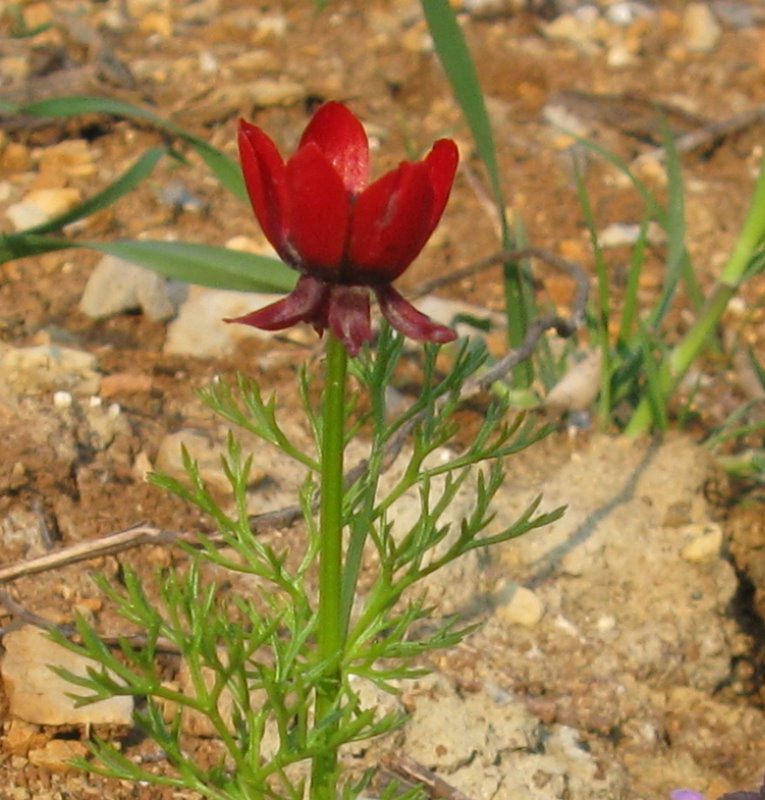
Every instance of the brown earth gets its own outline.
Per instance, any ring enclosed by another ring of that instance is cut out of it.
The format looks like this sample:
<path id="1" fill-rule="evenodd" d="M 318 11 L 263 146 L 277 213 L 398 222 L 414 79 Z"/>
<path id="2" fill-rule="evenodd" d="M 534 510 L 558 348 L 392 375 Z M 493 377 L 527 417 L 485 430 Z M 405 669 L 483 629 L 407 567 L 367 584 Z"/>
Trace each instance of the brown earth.
<path id="1" fill-rule="evenodd" d="M 329 2 L 321 13 L 310 2 L 250 3 L 239 0 L 42 1 L 0 6 L 0 100 L 21 101 L 74 93 L 112 96 L 151 108 L 233 155 L 236 117 L 244 116 L 266 129 L 286 150 L 294 145 L 312 110 L 325 99 L 344 99 L 364 121 L 377 145 L 373 162 L 378 173 L 427 149 L 436 137 L 452 136 L 460 143 L 463 168 L 435 239 L 400 282 L 405 291 L 497 251 L 498 237 L 482 191 L 483 175 L 472 142 L 428 40 L 417 2 Z M 0 480 L 2 566 L 145 522 L 160 529 L 189 530 L 204 523 L 197 513 L 142 480 L 168 432 L 199 428 L 216 438 L 220 427 L 194 395 L 217 375 L 245 371 L 279 392 L 289 416 L 297 410 L 293 363 L 318 352 L 307 335 L 248 341 L 232 355 L 204 359 L 163 353 L 166 325 L 132 312 L 93 322 L 77 308 L 98 254 L 76 249 L 4 264 L 0 280 L 0 329 L 6 346 L 61 345 L 95 354 L 102 407 L 72 386 L 73 404 L 65 415 L 55 408 L 51 386 L 33 390 L 12 383 L 0 400 L 3 453 Z M 561 39 L 550 26 L 565 17 L 555 4 L 466 4 L 460 19 L 478 66 L 494 128 L 508 209 L 525 227 L 527 240 L 594 269 L 571 164 L 578 155 L 598 228 L 641 221 L 640 196 L 610 166 L 572 147 L 573 140 L 551 125 L 550 118 L 572 120 L 590 138 L 629 162 L 662 144 L 660 105 L 677 135 L 765 104 L 765 20 L 761 3 L 733 3 L 745 25 L 723 15 L 720 40 L 695 53 L 683 28 L 685 3 L 646 5 L 653 15 L 622 26 L 605 21 L 606 1 L 599 22 Z M 665 761 L 683 766 L 653 775 L 649 757 L 619 743 L 622 736 L 593 710 L 571 711 L 591 697 L 591 686 L 519 663 L 512 679 L 498 680 L 508 661 L 534 649 L 534 631 L 522 634 L 523 647 L 493 635 L 475 672 L 475 680 L 512 686 L 541 718 L 575 726 L 606 772 L 615 764 L 629 776 L 616 797 L 657 798 L 689 779 L 710 797 L 731 788 L 753 787 L 765 772 L 763 668 L 764 592 L 762 504 L 748 483 L 725 483 L 711 510 L 723 525 L 726 556 L 737 569 L 735 597 L 719 614 L 732 639 L 727 679 L 714 687 L 686 676 L 678 682 L 710 701 L 701 726 L 714 741 L 698 747 L 677 704 L 669 709 L 656 745 Z M 0 119 L 0 223 L 8 233 L 13 226 L 2 212 L 35 189 L 76 189 L 85 197 L 112 180 L 150 146 L 168 140 L 147 125 L 100 116 L 65 121 Z M 221 245 L 242 234 L 264 245 L 250 210 L 218 186 L 195 155 L 177 142 L 191 164 L 186 169 L 165 160 L 137 191 L 68 232 L 82 239 L 165 238 Z M 684 155 L 687 243 L 702 287 L 709 288 L 736 239 L 762 152 L 763 117 Z M 93 568 L 117 570 L 115 557 L 140 565 L 167 563 L 168 550 L 154 547 L 17 579 L 5 588 L 24 609 L 55 621 L 68 621 L 72 609 L 88 609 L 104 627 L 110 617 L 88 575 Z M 0 798 L 114 797 L 155 798 L 185 795 L 53 771 L 31 762 L 28 749 L 12 750 L 7 718 L 0 746 Z M 736 361 L 718 352 L 707 356 L 698 371 L 690 437 L 699 442 L 751 396 Z M 762 277 L 750 282 L 724 323 L 723 338 L 736 352 L 744 341 L 761 354 L 765 330 Z M 577 452 L 589 453 L 588 433 L 572 442 L 560 433 L 527 466 L 513 466 L 514 480 L 536 486 Z M 499 312 L 504 297 L 498 268 L 444 287 L 438 293 Z M 652 245 L 639 299 L 647 308 L 660 289 L 665 246 Z M 629 247 L 605 249 L 617 310 L 629 266 Z M 572 296 L 568 282 L 539 268 L 540 298 L 564 309 Z M 661 197 L 666 192 L 659 160 L 647 157 L 636 170 Z M 681 301 L 671 318 L 667 336 L 672 341 L 689 326 L 689 302 Z M 459 676 L 474 653 L 463 649 L 437 664 L 446 675 Z M 37 741 L 79 741 L 82 730 L 43 728 Z M 174 205 L 162 193 L 172 181 L 181 181 L 193 203 Z M 727 737 L 725 719 L 755 731 L 744 754 L 740 736 Z M 704 672 L 704 654 L 688 651 L 685 670 Z M 25 618 L 6 608 L 4 631 Z M 113 403 L 119 404 L 119 422 L 101 419 Z M 562 670 L 571 653 L 551 644 Z M 25 39 L 17 36 L 23 26 L 45 29 Z M 687 503 L 705 503 L 700 483 Z M 80 140 L 75 153 L 58 144 Z"/>

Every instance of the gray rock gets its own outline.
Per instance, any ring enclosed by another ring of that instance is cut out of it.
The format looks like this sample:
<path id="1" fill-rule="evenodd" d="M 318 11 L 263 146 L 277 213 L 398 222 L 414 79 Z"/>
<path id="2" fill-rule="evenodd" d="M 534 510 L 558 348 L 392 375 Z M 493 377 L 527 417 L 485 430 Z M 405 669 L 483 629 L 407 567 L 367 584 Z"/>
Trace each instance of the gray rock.
<path id="1" fill-rule="evenodd" d="M 249 326 L 226 324 L 223 319 L 238 317 L 276 300 L 280 296 L 271 294 L 245 293 L 192 286 L 185 301 L 179 310 L 177 317 L 168 327 L 164 350 L 168 354 L 215 358 L 224 357 L 233 353 L 239 341 L 249 338 L 269 339 L 273 334 Z"/>
<path id="2" fill-rule="evenodd" d="M 106 255 L 99 262 L 90 277 L 80 302 L 80 311 L 94 319 L 101 319 L 127 311 L 139 309 L 152 321 L 163 321 L 172 318 L 176 312 L 180 292 L 180 284 L 173 284 L 160 275 L 156 273 L 111 255 Z"/>
<path id="3" fill-rule="evenodd" d="M 690 52 L 705 53 L 711 52 L 716 48 L 722 34 L 722 29 L 708 3 L 694 2 L 687 5 L 683 14 L 682 27 L 682 43 Z"/>
<path id="4" fill-rule="evenodd" d="M 415 705 L 412 717 L 405 728 L 405 743 L 401 749 L 415 760 L 447 777 L 448 783 L 477 800 L 493 800 L 497 798 L 517 798 L 521 800 L 553 800 L 565 796 L 591 800 L 609 800 L 621 796 L 626 785 L 621 770 L 614 768 L 603 770 L 581 742 L 576 730 L 557 724 L 547 731 L 518 698 L 505 692 L 500 700 L 486 688 L 472 693 L 458 694 L 443 676 L 435 675 L 423 680 L 404 700 Z"/>
<path id="5" fill-rule="evenodd" d="M 494 594 L 493 599 L 496 607 L 495 614 L 500 621 L 510 625 L 521 625 L 528 628 L 533 628 L 537 626 L 544 615 L 545 605 L 533 591 L 510 580 L 505 580 Z"/>
<path id="6" fill-rule="evenodd" d="M 78 655 L 52 642 L 44 631 L 27 625 L 19 630 L 6 634 L 3 639 L 5 653 L 2 663 L 2 677 L 9 702 L 11 716 L 40 725 L 97 724 L 132 725 L 133 697 L 117 696 L 78 708 L 69 693 L 77 694 L 77 687 L 52 672 L 51 666 L 61 667 L 81 676 L 86 676 L 88 669 L 98 668 L 97 663 Z M 81 694 L 88 694 L 83 688 Z"/>
<path id="7" fill-rule="evenodd" d="M 96 370 L 96 358 L 89 353 L 70 348 L 48 344 L 35 346 L 18 348 L 0 345 L 0 395 L 34 394 L 64 390 L 83 395 L 97 393 L 101 379 Z"/>
<path id="8" fill-rule="evenodd" d="M 70 188 L 62 188 L 60 189 L 40 189 L 29 193 L 21 201 L 10 206 L 6 211 L 6 215 L 17 232 L 46 222 L 56 216 L 70 210 L 80 202 L 82 196 L 78 190 Z"/>

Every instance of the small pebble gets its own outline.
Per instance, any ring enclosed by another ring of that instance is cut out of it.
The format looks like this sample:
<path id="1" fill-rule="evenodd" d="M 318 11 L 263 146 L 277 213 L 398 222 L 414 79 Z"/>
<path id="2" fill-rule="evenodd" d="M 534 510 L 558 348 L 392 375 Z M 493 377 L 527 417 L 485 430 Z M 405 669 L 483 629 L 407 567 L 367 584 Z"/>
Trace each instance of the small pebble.
<path id="1" fill-rule="evenodd" d="M 550 391 L 544 402 L 545 407 L 556 412 L 584 411 L 589 408 L 596 398 L 600 390 L 601 380 L 602 352 L 598 349 L 589 352 L 579 362 L 572 365 Z"/>
<path id="2" fill-rule="evenodd" d="M 641 226 L 636 224 L 618 223 L 613 223 L 598 234 L 598 242 L 601 248 L 617 247 L 634 244 L 639 240 Z M 666 233 L 656 222 L 650 222 L 646 234 L 648 243 L 655 245 L 665 244 L 667 238 Z"/>
<path id="3" fill-rule="evenodd" d="M 307 93 L 306 85 L 285 79 L 277 79 L 263 78 L 248 84 L 248 95 L 251 102 L 254 106 L 264 107 L 279 106 L 288 106 L 303 99 Z"/>
<path id="4" fill-rule="evenodd" d="M 507 581 L 501 585 L 499 589 L 494 595 L 497 605 L 495 613 L 502 622 L 513 625 L 517 624 L 531 629 L 538 625 L 545 613 L 545 606 L 541 599 L 531 590 L 512 581 Z"/>
<path id="5" fill-rule="evenodd" d="M 126 311 L 140 308 L 151 321 L 165 321 L 175 315 L 178 298 L 173 285 L 161 275 L 111 255 L 105 255 L 96 266 L 91 274 L 80 302 L 80 310 L 90 318 L 101 319 Z"/>
<path id="6" fill-rule="evenodd" d="M 69 392 L 63 391 L 56 391 L 53 396 L 54 407 L 61 409 L 66 409 L 71 407 L 73 398 Z"/>
<path id="7" fill-rule="evenodd" d="M 683 14 L 682 27 L 682 42 L 688 51 L 696 53 L 708 53 L 713 51 L 719 42 L 722 33 L 722 29 L 707 3 L 694 2 L 687 5 Z"/>
<path id="8" fill-rule="evenodd" d="M 681 549 L 680 555 L 684 560 L 694 563 L 709 561 L 718 558 L 723 540 L 722 530 L 718 525 L 709 524 L 702 526 L 689 526 L 685 530 L 686 536 L 690 533 L 696 533 L 693 539 Z M 700 533 L 695 532 L 701 529 Z"/>
<path id="9" fill-rule="evenodd" d="M 16 231 L 19 231 L 42 224 L 59 215 L 71 210 L 81 201 L 81 195 L 79 190 L 71 188 L 60 188 L 58 189 L 40 189 L 29 193 L 18 203 L 11 205 L 6 211 L 6 215 L 13 225 Z"/>

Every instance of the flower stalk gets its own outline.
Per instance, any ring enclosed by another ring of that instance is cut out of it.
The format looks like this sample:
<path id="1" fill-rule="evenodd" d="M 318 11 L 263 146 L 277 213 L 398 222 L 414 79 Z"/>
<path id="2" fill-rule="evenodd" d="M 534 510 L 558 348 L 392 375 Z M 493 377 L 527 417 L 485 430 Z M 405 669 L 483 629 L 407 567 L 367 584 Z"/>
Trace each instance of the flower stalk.
<path id="1" fill-rule="evenodd" d="M 343 461 L 345 438 L 345 401 L 348 356 L 343 345 L 331 332 L 327 338 L 326 381 L 324 390 L 320 489 L 321 493 L 319 530 L 321 539 L 317 642 L 319 660 L 325 667 L 325 678 L 316 691 L 316 726 L 322 726 L 332 713 L 340 686 L 340 660 L 343 649 L 344 628 L 341 603 L 342 569 L 342 541 Z M 312 765 L 311 800 L 336 800 L 337 748 L 330 748 L 326 753 L 315 759 Z M 337 726 L 336 722 L 326 724 L 325 737 L 332 738 L 333 731 Z"/>

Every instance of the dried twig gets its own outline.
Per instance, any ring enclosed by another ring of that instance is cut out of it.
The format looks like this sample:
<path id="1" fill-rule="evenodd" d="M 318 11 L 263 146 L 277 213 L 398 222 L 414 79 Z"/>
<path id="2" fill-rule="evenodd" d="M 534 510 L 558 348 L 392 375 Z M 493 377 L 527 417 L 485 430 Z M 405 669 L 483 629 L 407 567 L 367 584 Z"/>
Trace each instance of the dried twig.
<path id="1" fill-rule="evenodd" d="M 10 594 L 4 591 L 0 590 L 0 605 L 4 607 L 13 618 L 12 624 L 6 627 L 0 629 L 0 636 L 26 624 L 50 630 L 57 627 L 55 623 L 35 613 L 30 611 L 13 599 Z"/>
<path id="2" fill-rule="evenodd" d="M 0 585 L 13 581 L 19 578 L 41 573 L 68 565 L 109 555 L 113 555 L 142 545 L 171 544 L 181 541 L 193 545 L 199 541 L 196 533 L 164 530 L 151 526 L 139 525 L 125 530 L 112 533 L 98 539 L 80 542 L 40 556 L 0 568 Z M 290 527 L 302 518 L 301 506 L 293 505 L 275 511 L 251 516 L 249 522 L 254 532 L 259 532 Z M 220 533 L 211 532 L 204 535 L 212 541 L 221 541 Z"/>
<path id="3" fill-rule="evenodd" d="M 401 754 L 394 755 L 390 754 L 384 761 L 385 768 L 411 784 L 418 784 L 424 787 L 433 800 L 471 800 L 468 796 L 449 784 L 428 768 L 408 756 Z"/>
<path id="4" fill-rule="evenodd" d="M 765 104 L 761 104 L 725 119 L 708 123 L 677 138 L 674 142 L 674 149 L 679 153 L 686 153 L 705 146 L 712 145 L 727 136 L 740 131 L 765 119 Z M 648 159 L 663 160 L 666 156 L 666 148 L 662 146 L 653 149 L 642 154 L 635 159 L 636 164 Z"/>

